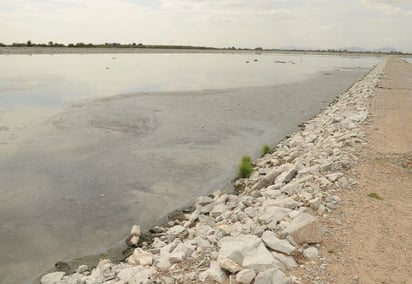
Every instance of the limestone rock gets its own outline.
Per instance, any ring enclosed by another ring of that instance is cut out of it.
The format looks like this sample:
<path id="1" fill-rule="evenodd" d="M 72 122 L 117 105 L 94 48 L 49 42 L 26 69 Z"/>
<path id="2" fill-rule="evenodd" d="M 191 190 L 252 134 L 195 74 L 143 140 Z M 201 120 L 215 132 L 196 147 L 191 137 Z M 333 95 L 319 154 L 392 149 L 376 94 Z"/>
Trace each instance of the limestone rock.
<path id="1" fill-rule="evenodd" d="M 168 230 L 167 234 L 166 234 L 169 241 L 172 241 L 178 236 L 186 230 L 186 228 L 180 225 L 175 225 L 177 226 L 172 227 Z"/>
<path id="2" fill-rule="evenodd" d="M 290 235 L 296 243 L 300 244 L 309 243 L 321 243 L 321 238 L 320 227 L 318 222 L 316 218 L 311 215 L 307 213 L 302 213 L 292 221 L 292 223 L 284 229 L 282 233 L 285 235 Z"/>
<path id="3" fill-rule="evenodd" d="M 127 263 L 133 265 L 151 265 L 153 261 L 153 254 L 149 252 L 147 252 L 140 248 L 136 248 L 133 253 L 132 255 L 127 258 Z"/>
<path id="4" fill-rule="evenodd" d="M 223 237 L 219 242 L 220 251 L 219 249 L 218 263 L 225 259 L 230 259 L 241 267 L 253 269 L 254 271 L 259 272 L 273 267 L 279 265 L 279 262 L 275 260 L 259 238 L 253 235 L 242 235 L 235 237 Z"/>
<path id="5" fill-rule="evenodd" d="M 290 255 L 297 249 L 286 240 L 282 240 L 277 238 L 276 234 L 270 231 L 265 231 L 262 236 L 262 239 L 266 246 L 275 251 Z"/>
<path id="6" fill-rule="evenodd" d="M 275 168 L 263 178 L 256 184 L 253 186 L 252 190 L 259 190 L 273 183 L 275 180 L 282 172 L 280 169 L 276 168 Z"/>
<path id="7" fill-rule="evenodd" d="M 270 224 L 268 223 L 274 222 L 276 223 L 281 221 L 286 217 L 287 217 L 290 210 L 288 209 L 275 206 L 265 206 L 261 211 L 258 216 L 259 221 L 260 221 L 265 224 Z"/>
<path id="8" fill-rule="evenodd" d="M 220 264 L 221 268 L 231 273 L 235 273 L 241 270 L 243 268 L 232 260 L 230 259 L 224 259 L 220 261 Z"/>
<path id="9" fill-rule="evenodd" d="M 303 203 L 296 201 L 292 198 L 291 197 L 287 197 L 287 198 L 272 200 L 271 199 L 269 204 L 285 208 L 293 209 L 299 207 L 303 205 Z"/>
<path id="10" fill-rule="evenodd" d="M 258 273 L 255 279 L 255 280 L 254 284 L 271 284 L 272 282 L 273 277 L 274 269 L 269 270 L 263 271 Z"/>
<path id="11" fill-rule="evenodd" d="M 256 276 L 256 274 L 254 270 L 250 269 L 244 269 L 237 273 L 236 277 L 236 281 L 240 284 L 250 284 Z"/>
<path id="12" fill-rule="evenodd" d="M 60 284 L 62 281 L 62 279 L 65 274 L 65 272 L 55 272 L 47 274 L 42 277 L 41 278 L 40 282 L 42 283 L 40 284 Z"/>
<path id="13" fill-rule="evenodd" d="M 273 273 L 272 278 L 272 284 L 293 284 L 293 282 L 294 282 L 292 278 L 286 276 L 282 271 L 278 270 L 277 270 Z"/>
<path id="14" fill-rule="evenodd" d="M 211 261 L 210 267 L 208 270 L 208 274 L 209 278 L 219 283 L 223 283 L 228 277 L 227 273 L 222 269 L 216 261 Z"/>
<path id="15" fill-rule="evenodd" d="M 285 184 L 289 183 L 292 179 L 296 177 L 297 173 L 297 172 L 296 168 L 293 167 L 285 171 L 276 178 L 275 183 L 276 184 Z"/>
<path id="16" fill-rule="evenodd" d="M 317 249 L 318 248 L 312 247 L 308 247 L 310 248 L 306 248 L 303 252 L 303 256 L 308 259 L 312 259 L 317 257 L 319 253 Z"/>
<path id="17" fill-rule="evenodd" d="M 284 254 L 275 252 L 272 252 L 272 256 L 276 259 L 281 263 L 283 269 L 281 270 L 286 270 L 292 268 L 296 268 L 298 265 L 295 260 L 292 256 L 285 256 Z"/>

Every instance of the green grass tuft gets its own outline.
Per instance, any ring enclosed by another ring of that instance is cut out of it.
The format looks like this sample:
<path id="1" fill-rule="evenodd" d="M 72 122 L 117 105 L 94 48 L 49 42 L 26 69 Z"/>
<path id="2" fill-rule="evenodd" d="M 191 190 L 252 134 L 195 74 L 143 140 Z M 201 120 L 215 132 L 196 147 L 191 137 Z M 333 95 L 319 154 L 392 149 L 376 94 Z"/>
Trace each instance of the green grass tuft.
<path id="1" fill-rule="evenodd" d="M 383 198 L 376 193 L 374 192 L 372 192 L 368 194 L 369 197 L 379 200 L 383 200 Z"/>
<path id="2" fill-rule="evenodd" d="M 269 145 L 266 144 L 262 147 L 261 154 L 262 157 L 267 154 L 270 153 L 271 149 Z"/>
<path id="3" fill-rule="evenodd" d="M 239 165 L 238 172 L 238 177 L 241 178 L 249 178 L 253 171 L 253 167 L 252 165 L 250 156 L 246 155 L 244 156 L 243 156 L 241 161 Z"/>

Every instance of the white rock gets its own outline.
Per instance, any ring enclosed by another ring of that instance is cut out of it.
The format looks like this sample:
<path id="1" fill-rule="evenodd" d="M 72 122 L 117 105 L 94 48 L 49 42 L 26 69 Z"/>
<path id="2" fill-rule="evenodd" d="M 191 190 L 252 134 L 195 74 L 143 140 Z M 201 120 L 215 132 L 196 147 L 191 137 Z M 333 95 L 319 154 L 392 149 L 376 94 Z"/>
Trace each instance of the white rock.
<path id="1" fill-rule="evenodd" d="M 80 265 L 77 270 L 77 273 L 82 274 L 88 270 L 88 266 L 86 265 Z"/>
<path id="2" fill-rule="evenodd" d="M 227 280 L 228 276 L 226 272 L 222 269 L 216 261 L 211 261 L 210 267 L 208 270 L 208 277 L 213 280 L 219 283 L 222 283 Z"/>
<path id="3" fill-rule="evenodd" d="M 62 279 L 65 274 L 65 272 L 54 272 L 45 275 L 41 277 L 41 281 L 40 279 L 41 284 L 58 284 L 62 283 Z"/>
<path id="4" fill-rule="evenodd" d="M 255 279 L 255 280 L 254 284 L 271 284 L 272 282 L 273 277 L 274 269 L 270 269 L 270 270 L 263 271 L 258 273 Z"/>
<path id="5" fill-rule="evenodd" d="M 141 266 L 132 266 L 122 269 L 117 275 L 117 277 L 121 280 L 128 282 L 131 282 L 132 278 L 139 272 L 143 271 L 145 269 Z"/>
<path id="6" fill-rule="evenodd" d="M 203 196 L 199 197 L 196 201 L 196 204 L 199 205 L 204 206 L 213 202 L 213 199 L 209 197 L 205 196 Z"/>
<path id="7" fill-rule="evenodd" d="M 275 268 L 279 268 L 280 267 L 280 263 L 272 256 L 263 243 L 261 243 L 252 254 L 246 255 L 245 256 L 242 263 L 242 267 L 247 268 L 253 269 L 255 272 L 259 272 L 275 267 Z"/>
<path id="8" fill-rule="evenodd" d="M 141 235 L 141 227 L 138 225 L 133 225 L 131 229 L 130 234 L 136 236 L 140 237 Z"/>
<path id="9" fill-rule="evenodd" d="M 265 189 L 267 190 L 262 190 L 261 192 L 262 196 L 273 199 L 277 198 L 278 196 L 282 194 L 283 193 L 279 190 L 269 189 Z"/>
<path id="10" fill-rule="evenodd" d="M 138 244 L 139 240 L 139 236 L 133 235 L 129 240 L 128 244 L 130 245 L 128 246 L 136 246 Z"/>
<path id="11" fill-rule="evenodd" d="M 166 254 L 168 255 L 161 255 L 158 257 L 157 257 L 155 266 L 159 269 L 161 270 L 165 270 L 169 269 L 172 265 L 169 259 L 170 254 Z"/>
<path id="12" fill-rule="evenodd" d="M 166 243 L 162 241 L 158 238 L 154 238 L 153 242 L 151 246 L 156 249 L 159 249 L 167 245 L 166 244 Z"/>
<path id="13" fill-rule="evenodd" d="M 292 223 L 285 229 L 281 232 L 285 235 L 290 235 L 296 243 L 300 244 L 309 243 L 319 243 L 321 240 L 320 227 L 318 222 L 316 218 L 311 215 L 307 213 L 302 213 L 292 221 Z"/>
<path id="14" fill-rule="evenodd" d="M 197 237 L 193 239 L 193 242 L 198 246 L 202 248 L 211 248 L 212 246 L 209 241 L 204 239 L 200 237 Z"/>
<path id="15" fill-rule="evenodd" d="M 168 230 L 168 231 L 166 235 L 169 241 L 172 241 L 178 236 L 186 230 L 185 226 L 177 225 L 172 227 Z"/>
<path id="16" fill-rule="evenodd" d="M 295 167 L 293 167 L 285 171 L 276 178 L 275 183 L 276 184 L 284 184 L 288 183 L 297 175 L 297 171 Z"/>
<path id="17" fill-rule="evenodd" d="M 258 216 L 258 220 L 264 224 L 268 224 L 272 222 L 276 222 L 276 223 L 281 221 L 289 215 L 287 214 L 291 211 L 288 209 L 275 206 L 265 206 L 261 211 Z"/>
<path id="18" fill-rule="evenodd" d="M 136 248 L 133 253 L 132 255 L 127 258 L 127 263 L 133 265 L 151 265 L 153 261 L 153 254 L 149 252 L 147 252 L 140 248 Z"/>
<path id="19" fill-rule="evenodd" d="M 209 235 L 210 235 L 210 232 L 213 232 L 213 228 L 208 225 L 204 223 L 199 223 L 201 222 L 197 223 L 195 228 L 196 232 L 196 236 L 198 236 L 204 238 Z"/>
<path id="20" fill-rule="evenodd" d="M 267 201 L 264 205 L 269 205 L 280 206 L 278 207 L 293 209 L 299 207 L 303 205 L 303 203 L 296 201 L 292 198 L 291 197 L 287 197 L 287 198 L 272 200 Z"/>
<path id="21" fill-rule="evenodd" d="M 241 270 L 243 268 L 232 260 L 230 259 L 222 259 L 224 260 L 220 260 L 219 265 L 220 263 L 221 268 L 231 273 L 235 273 Z"/>
<path id="22" fill-rule="evenodd" d="M 236 277 L 236 281 L 240 284 L 250 284 L 256 276 L 256 273 L 251 269 L 244 269 L 237 273 Z"/>
<path id="23" fill-rule="evenodd" d="M 249 268 L 254 270 L 258 272 L 268 269 L 279 264 L 279 262 L 275 260 L 259 238 L 253 235 L 241 235 L 236 237 L 226 237 L 222 238 L 219 242 L 219 247 L 220 247 L 218 260 L 219 264 L 223 259 L 230 259 L 239 265 L 244 268 Z"/>
<path id="24" fill-rule="evenodd" d="M 212 218 L 208 216 L 203 215 L 199 215 L 198 218 L 199 222 L 202 223 L 203 223 L 211 227 L 213 227 L 217 224 L 216 223 L 215 219 Z"/>
<path id="25" fill-rule="evenodd" d="M 228 210 L 225 204 L 217 204 L 212 210 L 210 213 L 211 216 L 215 218 L 221 215 L 227 211 Z"/>
<path id="26" fill-rule="evenodd" d="M 313 247 L 310 247 L 306 249 L 303 252 L 303 256 L 308 259 L 312 259 L 317 257 L 319 253 L 318 252 L 317 248 Z"/>
<path id="27" fill-rule="evenodd" d="M 252 190 L 259 190 L 273 183 L 278 176 L 282 173 L 282 170 L 275 168 L 268 174 L 257 183 L 253 186 Z"/>
<path id="28" fill-rule="evenodd" d="M 318 210 L 321 203 L 321 199 L 322 198 L 318 197 L 316 198 L 315 198 L 309 201 L 310 208 L 315 211 Z"/>
<path id="29" fill-rule="evenodd" d="M 292 194 L 297 192 L 302 186 L 302 185 L 296 182 L 292 182 L 287 184 L 282 187 L 281 187 L 280 191 L 289 195 L 293 195 Z"/>
<path id="30" fill-rule="evenodd" d="M 272 256 L 279 261 L 282 265 L 282 270 L 286 270 L 291 268 L 295 268 L 298 266 L 295 260 L 292 256 L 285 256 L 284 254 L 276 252 L 272 252 Z"/>
<path id="31" fill-rule="evenodd" d="M 255 218 L 257 214 L 257 209 L 256 209 L 252 207 L 246 207 L 244 211 L 247 216 L 251 218 Z"/>
<path id="32" fill-rule="evenodd" d="M 272 278 L 272 284 L 293 284 L 293 282 L 294 282 L 292 278 L 286 276 L 282 271 L 278 270 L 277 270 L 273 273 Z"/>
<path id="33" fill-rule="evenodd" d="M 275 251 L 277 251 L 285 254 L 290 255 L 297 249 L 286 240 L 282 240 L 277 238 L 276 234 L 270 231 L 265 231 L 262 236 L 262 239 L 266 246 Z"/>

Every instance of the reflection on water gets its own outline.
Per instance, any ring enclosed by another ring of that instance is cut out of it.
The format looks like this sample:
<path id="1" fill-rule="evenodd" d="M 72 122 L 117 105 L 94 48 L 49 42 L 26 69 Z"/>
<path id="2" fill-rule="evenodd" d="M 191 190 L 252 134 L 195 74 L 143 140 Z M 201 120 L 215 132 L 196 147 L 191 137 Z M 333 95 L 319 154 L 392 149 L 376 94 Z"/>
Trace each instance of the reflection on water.
<path id="1" fill-rule="evenodd" d="M 136 92 L 171 91 L 210 89 L 272 85 L 287 83 L 301 80 L 314 73 L 338 67 L 343 68 L 369 68 L 379 61 L 375 58 L 368 58 L 332 56 L 256 54 L 92 54 L 88 55 L 72 54 L 64 55 L 16 55 L 10 56 L 0 55 L 0 106 L 56 106 L 75 101 L 82 98 L 89 98 Z"/>

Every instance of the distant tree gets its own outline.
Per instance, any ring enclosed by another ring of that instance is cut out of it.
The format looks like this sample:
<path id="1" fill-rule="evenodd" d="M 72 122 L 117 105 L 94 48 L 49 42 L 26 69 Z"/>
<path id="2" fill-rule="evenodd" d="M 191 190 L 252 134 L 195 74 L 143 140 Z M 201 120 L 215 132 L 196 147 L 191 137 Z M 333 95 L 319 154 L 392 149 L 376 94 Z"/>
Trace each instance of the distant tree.
<path id="1" fill-rule="evenodd" d="M 27 42 L 27 46 L 31 47 L 32 45 L 32 44 L 31 40 L 28 40 Z"/>
<path id="2" fill-rule="evenodd" d="M 256 47 L 255 50 L 258 51 L 262 51 L 264 49 L 261 47 Z"/>
<path id="3" fill-rule="evenodd" d="M 74 47 L 74 44 L 73 43 L 69 43 L 68 46 L 69 47 Z"/>
<path id="4" fill-rule="evenodd" d="M 5 44 L 1 43 L 0 42 L 0 47 L 2 47 L 7 46 Z"/>
<path id="5" fill-rule="evenodd" d="M 26 43 L 12 43 L 12 46 L 15 47 L 25 47 L 26 45 Z"/>
<path id="6" fill-rule="evenodd" d="M 53 46 L 53 41 L 49 41 L 48 44 L 49 46 Z"/>

